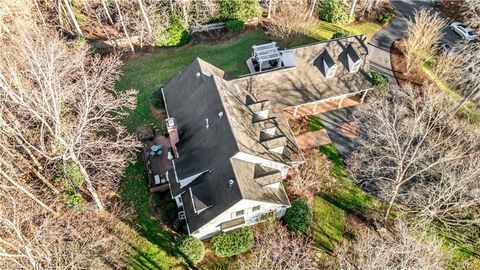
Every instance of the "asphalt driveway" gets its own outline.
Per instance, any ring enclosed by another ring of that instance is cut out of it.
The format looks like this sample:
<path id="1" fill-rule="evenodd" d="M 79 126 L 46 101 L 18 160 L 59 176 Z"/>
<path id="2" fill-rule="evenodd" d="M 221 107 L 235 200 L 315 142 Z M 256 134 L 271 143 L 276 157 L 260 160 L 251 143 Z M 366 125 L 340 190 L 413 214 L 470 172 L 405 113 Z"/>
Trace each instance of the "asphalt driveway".
<path id="1" fill-rule="evenodd" d="M 424 8 L 437 11 L 440 11 L 433 8 L 429 0 L 390 0 L 391 3 L 395 10 L 396 15 L 392 22 L 377 33 L 370 42 L 370 60 L 371 70 L 374 71 L 384 73 L 389 79 L 390 85 L 397 85 L 396 80 L 393 74 L 390 59 L 390 48 L 394 41 L 404 37 L 408 19 L 414 16 L 415 11 Z M 452 46 L 460 39 L 459 36 L 448 27 L 444 29 L 444 41 Z M 451 19 L 442 14 L 442 16 L 450 23 Z"/>

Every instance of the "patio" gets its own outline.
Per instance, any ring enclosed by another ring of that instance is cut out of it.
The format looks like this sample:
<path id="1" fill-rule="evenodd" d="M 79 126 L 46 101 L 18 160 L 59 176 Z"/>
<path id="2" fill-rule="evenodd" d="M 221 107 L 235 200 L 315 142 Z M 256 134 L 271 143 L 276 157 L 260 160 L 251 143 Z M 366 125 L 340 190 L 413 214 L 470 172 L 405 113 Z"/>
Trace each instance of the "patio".
<path id="1" fill-rule="evenodd" d="M 168 180 L 165 176 L 165 173 L 169 170 L 173 168 L 172 162 L 169 158 L 170 155 L 169 150 L 171 147 L 170 141 L 168 137 L 161 135 L 157 135 L 152 139 L 144 142 L 144 156 L 149 182 L 150 192 L 158 192 L 168 190 Z"/>

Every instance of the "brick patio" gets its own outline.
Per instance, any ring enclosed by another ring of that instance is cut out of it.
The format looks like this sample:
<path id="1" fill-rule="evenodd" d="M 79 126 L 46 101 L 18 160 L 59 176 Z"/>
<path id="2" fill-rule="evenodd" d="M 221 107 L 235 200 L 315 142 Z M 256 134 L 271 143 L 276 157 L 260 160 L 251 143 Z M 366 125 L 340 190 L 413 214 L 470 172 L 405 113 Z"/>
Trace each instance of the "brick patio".
<path id="1" fill-rule="evenodd" d="M 322 129 L 322 130 L 311 132 L 306 133 L 298 136 L 296 138 L 298 145 L 301 149 L 308 149 L 318 147 L 326 144 L 330 144 L 332 142 L 331 141 L 327 133 L 326 129 Z"/>

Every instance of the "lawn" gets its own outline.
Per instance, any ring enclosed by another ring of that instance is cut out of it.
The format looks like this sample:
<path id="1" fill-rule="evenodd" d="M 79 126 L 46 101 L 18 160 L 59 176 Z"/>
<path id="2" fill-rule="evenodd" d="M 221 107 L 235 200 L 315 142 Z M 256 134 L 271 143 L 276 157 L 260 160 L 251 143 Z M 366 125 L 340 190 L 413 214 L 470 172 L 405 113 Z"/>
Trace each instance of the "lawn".
<path id="1" fill-rule="evenodd" d="M 239 75 L 248 73 L 248 69 L 245 63 L 251 52 L 251 45 L 268 42 L 263 32 L 257 30 L 255 31 L 249 31 L 234 39 L 229 41 L 216 44 L 208 44 L 188 45 L 176 48 L 161 48 L 156 53 L 140 55 L 128 60 L 123 67 L 123 75 L 117 85 L 117 90 L 136 89 L 140 92 L 137 97 L 137 108 L 131 113 L 126 122 L 129 131 L 133 132 L 140 125 L 144 123 L 157 123 L 150 110 L 150 98 L 153 90 L 156 85 L 163 85 L 177 72 L 189 64 L 197 57 L 199 57 L 220 68 L 230 75 Z"/>
<path id="2" fill-rule="evenodd" d="M 308 123 L 308 131 L 311 132 L 317 131 L 323 129 L 324 127 L 321 121 L 320 116 L 316 115 L 311 115 L 313 116 L 309 116 Z"/>
<path id="3" fill-rule="evenodd" d="M 365 34 L 369 40 L 383 27 L 377 23 L 369 22 L 355 23 L 344 25 L 340 25 L 323 21 L 319 21 L 315 26 L 305 33 L 308 36 L 314 38 L 318 40 L 327 40 L 331 39 L 334 33 L 340 31 L 346 31 L 351 33 L 355 35 Z"/>
<path id="4" fill-rule="evenodd" d="M 124 202 L 135 210 L 135 220 L 127 222 L 130 227 L 134 229 L 135 233 L 131 233 L 129 239 L 133 254 L 134 260 L 130 261 L 128 265 L 130 269 L 169 269 L 171 265 L 178 265 L 178 260 L 174 257 L 173 242 L 173 238 L 165 229 L 162 224 L 157 221 L 150 205 L 155 205 L 158 201 L 158 195 L 149 192 L 146 182 L 147 178 L 142 158 L 140 156 L 135 163 L 131 164 L 127 167 L 120 191 L 120 195 Z"/>
<path id="5" fill-rule="evenodd" d="M 333 164 L 331 171 L 337 182 L 335 186 L 329 190 L 327 190 L 315 197 L 314 206 L 314 220 L 312 226 L 313 238 L 320 250 L 328 254 L 332 253 L 336 245 L 342 241 L 345 237 L 350 238 L 350 234 L 346 231 L 346 222 L 349 214 L 358 215 L 363 215 L 367 213 L 381 211 L 381 204 L 361 190 L 349 177 L 345 169 L 345 166 L 333 144 L 328 144 L 323 146 L 319 147 L 319 151 L 327 156 L 327 157 Z"/>
<path id="6" fill-rule="evenodd" d="M 129 115 L 126 120 L 127 129 L 133 133 L 139 125 L 148 124 L 159 130 L 163 124 L 154 117 L 150 108 L 150 100 L 154 89 L 164 84 L 177 72 L 192 62 L 195 57 L 199 57 L 224 70 L 231 75 L 239 75 L 248 73 L 245 61 L 250 55 L 252 45 L 264 43 L 268 41 L 264 33 L 260 30 L 248 31 L 229 41 L 215 44 L 206 44 L 188 45 L 177 48 L 162 48 L 153 53 L 135 55 L 126 62 L 122 70 L 122 76 L 116 87 L 119 92 L 129 89 L 135 89 L 139 91 L 137 97 L 137 107 Z M 153 211 L 159 196 L 150 193 L 147 187 L 145 171 L 140 155 L 136 162 L 128 166 L 121 186 L 120 195 L 123 200 L 135 210 L 136 218 L 126 225 L 130 230 L 131 239 L 127 240 L 133 249 L 135 259 L 130 264 L 130 269 L 166 269 L 178 265 L 178 261 L 175 257 L 172 242 L 172 237 L 163 225 L 157 220 Z M 327 200 L 333 198 L 341 200 L 334 196 L 318 198 L 317 217 L 331 213 L 333 225 L 327 231 L 335 240 L 344 233 L 336 233 L 336 228 L 340 226 L 343 221 L 335 221 L 342 216 L 334 211 L 345 211 L 341 206 L 334 206 L 339 209 L 325 207 L 335 204 Z M 306 37 L 301 41 L 303 45 L 318 40 L 329 39 L 336 29 L 332 28 L 327 36 L 326 30 L 318 31 L 325 34 L 324 38 L 320 36 L 314 38 Z M 312 117 L 308 127 L 313 130 L 322 128 L 320 118 Z M 338 192 L 340 199 L 350 199 L 352 195 L 352 188 L 346 188 Z M 359 197 L 359 203 L 363 203 L 364 198 Z M 318 223 L 326 228 L 331 225 Z M 336 172 L 342 170 L 337 168 Z M 355 26 L 360 30 L 360 26 Z"/>
<path id="7" fill-rule="evenodd" d="M 223 69 L 229 74 L 238 75 L 248 72 L 245 61 L 249 56 L 252 45 L 262 43 L 266 41 L 265 35 L 259 31 L 250 31 L 233 40 L 215 45 L 190 45 L 178 48 L 159 49 L 157 53 L 151 54 L 138 55 L 128 60 L 123 67 L 123 75 L 116 86 L 119 91 L 136 88 L 139 92 L 137 96 L 137 108 L 131 112 L 126 122 L 129 131 L 133 133 L 140 124 L 149 124 L 158 128 L 162 125 L 153 115 L 150 109 L 150 99 L 155 85 L 162 85 L 178 71 L 189 64 L 197 56 Z M 140 155 L 136 162 L 128 166 L 121 186 L 120 195 L 123 200 L 135 209 L 136 219 L 128 225 L 137 231 L 131 234 L 130 240 L 135 259 L 129 265 L 131 269 L 167 269 L 178 264 L 178 260 L 174 256 L 172 237 L 166 229 L 156 218 L 151 206 L 158 202 L 158 196 L 150 193 L 147 187 L 145 169 Z"/>

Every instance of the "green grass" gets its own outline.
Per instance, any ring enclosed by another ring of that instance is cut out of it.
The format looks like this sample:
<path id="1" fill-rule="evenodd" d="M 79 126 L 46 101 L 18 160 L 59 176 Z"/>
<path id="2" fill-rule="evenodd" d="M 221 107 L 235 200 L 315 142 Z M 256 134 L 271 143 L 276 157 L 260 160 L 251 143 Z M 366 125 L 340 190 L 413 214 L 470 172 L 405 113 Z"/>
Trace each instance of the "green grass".
<path id="1" fill-rule="evenodd" d="M 216 44 L 207 44 L 191 45 L 175 48 L 164 48 L 160 49 L 155 53 L 136 56 L 126 62 L 123 68 L 123 75 L 116 86 L 118 90 L 136 89 L 140 92 L 137 96 L 137 108 L 131 113 L 126 122 L 129 131 L 133 131 L 140 125 L 146 123 L 159 124 L 150 111 L 150 99 L 154 86 L 164 84 L 177 72 L 192 62 L 195 57 L 199 57 L 220 68 L 230 75 L 239 75 L 248 73 L 248 69 L 245 62 L 250 55 L 252 45 L 268 42 L 263 32 L 259 31 L 249 31 L 244 34 L 229 41 Z"/>
<path id="2" fill-rule="evenodd" d="M 319 196 L 315 196 L 313 211 L 314 217 L 312 224 L 312 230 L 313 238 L 317 246 L 323 251 L 327 253 L 332 253 L 335 247 L 343 238 L 345 231 L 345 224 L 346 214 L 344 210 L 332 204 Z"/>
<path id="3" fill-rule="evenodd" d="M 310 131 L 311 132 L 320 130 L 324 128 L 323 124 L 321 120 L 320 116 L 317 115 L 313 115 L 309 117 L 308 124 L 308 131 Z"/>
<path id="4" fill-rule="evenodd" d="M 173 239 L 163 226 L 156 218 L 149 205 L 158 203 L 158 195 L 150 193 L 147 186 L 147 178 L 142 158 L 139 156 L 136 162 L 127 167 L 120 191 L 120 195 L 123 201 L 134 209 L 136 215 L 134 220 L 127 223 L 137 232 L 131 235 L 135 239 L 130 239 L 133 252 L 132 256 L 134 259 L 128 263 L 130 269 L 169 269 L 171 265 L 175 265 L 179 263 L 174 256 Z"/>
<path id="5" fill-rule="evenodd" d="M 125 121 L 129 131 L 134 132 L 137 127 L 143 124 L 149 124 L 157 129 L 161 129 L 162 124 L 153 115 L 150 109 L 151 96 L 155 86 L 164 84 L 177 72 L 192 62 L 197 56 L 223 69 L 231 75 L 240 75 L 248 72 L 245 61 L 249 56 L 252 45 L 266 42 L 265 35 L 259 31 L 250 31 L 230 41 L 212 45 L 192 45 L 176 48 L 160 49 L 155 53 L 136 56 L 126 62 L 123 68 L 123 75 L 116 86 L 117 90 L 137 89 L 139 91 L 137 97 L 137 108 L 133 110 Z M 129 239 L 132 247 L 134 260 L 130 262 L 129 269 L 167 269 L 178 264 L 173 247 L 173 239 L 165 228 L 156 218 L 151 206 L 159 200 L 157 195 L 150 193 L 147 186 L 147 178 L 142 158 L 139 156 L 136 162 L 127 167 L 121 186 L 120 195 L 127 205 L 131 205 L 135 209 L 136 217 L 129 225 L 135 230 L 129 235 L 134 239 Z"/>
<path id="6" fill-rule="evenodd" d="M 357 214 L 362 215 L 372 211 L 376 212 L 381 211 L 381 204 L 368 195 L 355 184 L 349 177 L 346 171 L 345 166 L 333 144 L 328 144 L 319 147 L 319 151 L 327 156 L 327 157 L 333 164 L 331 171 L 337 182 L 333 188 L 325 191 L 315 197 L 314 210 L 314 220 L 312 226 L 314 240 L 320 249 L 328 254 L 332 253 L 336 244 L 346 237 L 351 238 L 349 234 L 346 232 L 345 223 L 348 214 Z"/>
<path id="7" fill-rule="evenodd" d="M 463 99 L 463 96 L 456 90 L 443 80 L 434 76 L 430 65 L 427 63 L 421 66 L 423 70 L 432 81 L 436 84 L 438 88 L 448 96 L 459 101 Z M 463 118 L 467 119 L 473 124 L 480 124 L 480 109 L 476 107 L 475 103 L 473 101 L 469 101 L 463 106 L 462 106 L 458 112 L 458 115 Z"/>
<path id="8" fill-rule="evenodd" d="M 305 33 L 308 36 L 314 38 L 318 40 L 327 40 L 331 39 L 334 33 L 340 31 L 347 31 L 355 35 L 366 34 L 369 40 L 383 27 L 377 23 L 369 22 L 356 23 L 345 25 L 339 25 L 332 23 L 321 21 Z"/>

